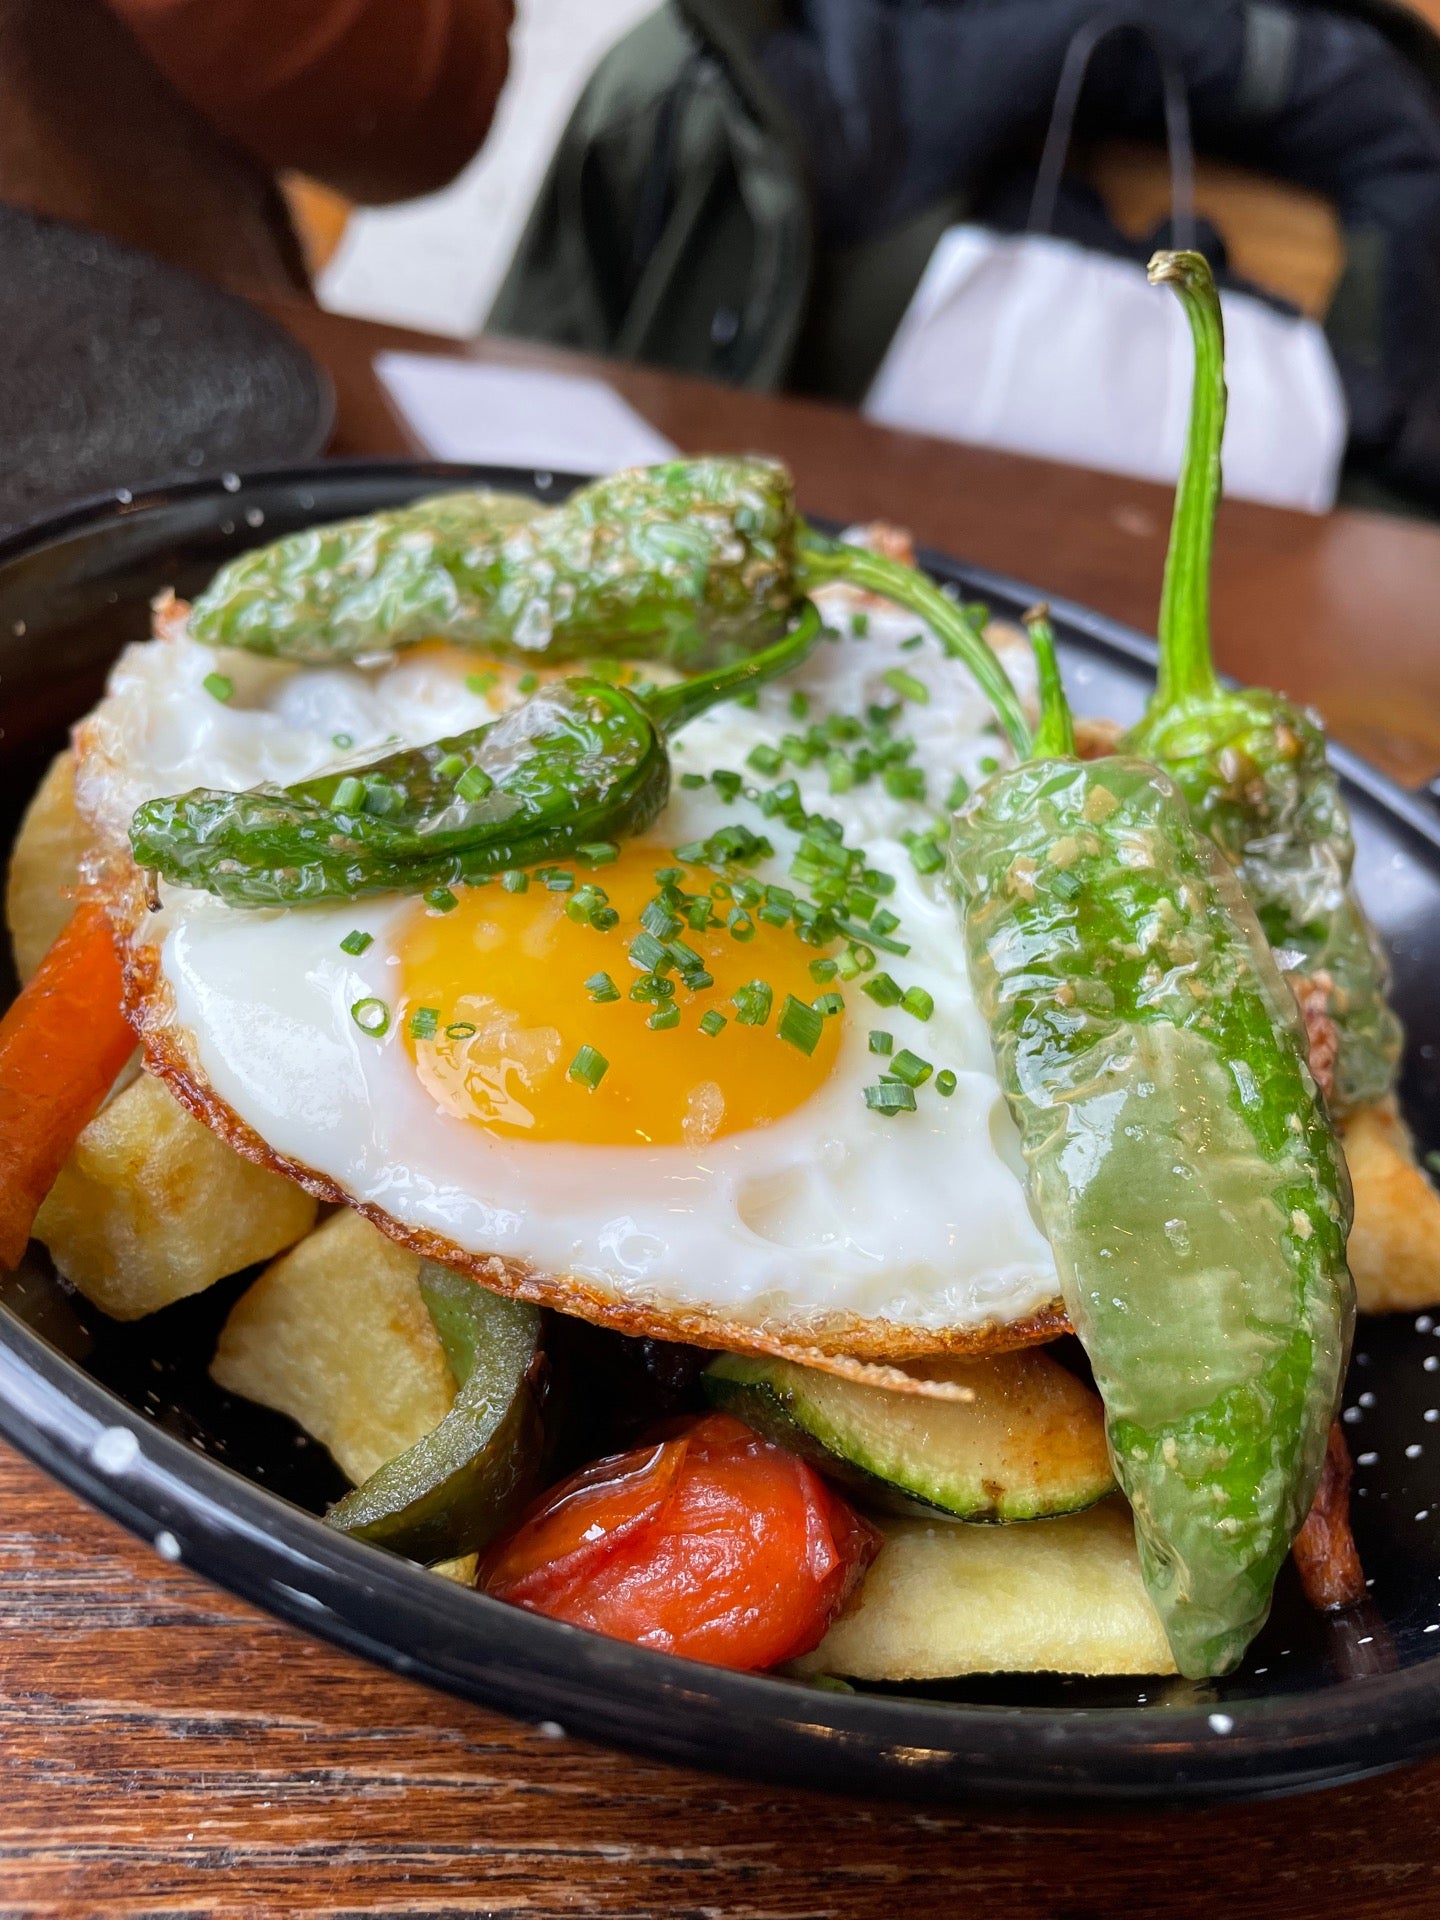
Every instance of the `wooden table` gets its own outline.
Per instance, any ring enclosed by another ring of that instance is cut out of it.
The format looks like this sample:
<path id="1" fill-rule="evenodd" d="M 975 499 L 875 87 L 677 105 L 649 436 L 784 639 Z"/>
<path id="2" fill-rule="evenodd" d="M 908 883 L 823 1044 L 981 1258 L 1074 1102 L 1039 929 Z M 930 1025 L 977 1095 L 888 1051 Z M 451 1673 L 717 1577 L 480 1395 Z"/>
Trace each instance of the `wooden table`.
<path id="1" fill-rule="evenodd" d="M 1409 1920 L 1440 1913 L 1440 1762 L 1318 1797 L 1236 1809 L 1116 1817 L 944 1811 L 842 1801 L 712 1779 L 554 1739 L 391 1678 L 250 1610 L 155 1557 L 6 1450 L 0 1456 L 0 1915 L 266 1914 L 760 1916 L 893 1916 L 912 1898 L 930 1912 L 1010 1920 L 1164 1920 L 1218 1914 L 1285 1920 Z M 792 463 L 807 507 L 849 519 L 889 514 L 930 542 L 1148 627 L 1158 588 L 1167 506 L 1160 489 L 875 430 L 830 409 L 725 393 L 653 373 L 612 369 L 613 381 L 681 447 L 776 451 Z M 1440 666 L 1430 602 L 1440 583 L 1440 532 L 1353 513 L 1320 520 L 1254 508 L 1225 509 L 1215 592 L 1223 662 L 1317 700 L 1341 735 L 1404 778 L 1418 781 L 1440 765 Z M 275 308 L 331 369 L 340 399 L 337 452 L 402 452 L 408 444 L 368 370 L 376 345 L 453 347 L 296 308 Z"/>

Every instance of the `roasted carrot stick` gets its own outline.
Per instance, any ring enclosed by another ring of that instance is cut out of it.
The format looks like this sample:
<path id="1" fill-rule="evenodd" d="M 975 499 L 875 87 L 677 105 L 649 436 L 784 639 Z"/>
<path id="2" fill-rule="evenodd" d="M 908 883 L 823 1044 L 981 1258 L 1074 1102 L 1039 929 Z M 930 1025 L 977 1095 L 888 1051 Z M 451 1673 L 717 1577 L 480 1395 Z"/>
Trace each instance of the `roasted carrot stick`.
<path id="1" fill-rule="evenodd" d="M 1307 1599 L 1319 1611 L 1335 1611 L 1362 1603 L 1366 1597 L 1365 1577 L 1350 1527 L 1349 1500 L 1352 1466 L 1341 1425 L 1332 1424 L 1321 1482 L 1312 1508 L 1293 1546 L 1293 1555 Z"/>
<path id="2" fill-rule="evenodd" d="M 81 1131 L 97 1111 L 137 1042 L 122 1013 L 122 977 L 105 910 L 95 902 L 83 902 L 0 1023 L 0 1266 L 13 1270 L 24 1252 L 35 1215 Z"/>

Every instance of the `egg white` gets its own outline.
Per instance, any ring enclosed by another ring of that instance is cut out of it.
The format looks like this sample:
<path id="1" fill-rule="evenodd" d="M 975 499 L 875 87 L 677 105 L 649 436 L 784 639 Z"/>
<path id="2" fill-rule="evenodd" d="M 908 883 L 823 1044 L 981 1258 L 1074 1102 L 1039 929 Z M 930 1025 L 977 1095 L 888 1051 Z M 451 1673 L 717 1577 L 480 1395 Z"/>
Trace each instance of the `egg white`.
<path id="1" fill-rule="evenodd" d="M 934 996 L 934 1016 L 924 1025 L 899 1007 L 880 1010 L 851 982 L 839 1057 L 817 1092 L 779 1122 L 692 1147 L 598 1146 L 500 1139 L 436 1106 L 395 1029 L 378 1041 L 357 1029 L 349 1010 L 362 997 L 398 1000 L 400 934 L 414 903 L 398 897 L 286 912 L 235 910 L 202 893 L 165 887 L 161 909 L 135 924 L 131 957 L 149 980 L 146 1038 L 156 1063 L 184 1061 L 184 1077 L 282 1161 L 310 1172 L 397 1233 L 475 1260 L 497 1255 L 559 1305 L 658 1333 L 706 1333 L 891 1356 L 923 1352 L 1042 1313 L 1058 1296 L 1053 1257 L 1027 1206 L 1019 1143 L 1001 1095 L 943 878 L 917 875 L 900 835 L 930 825 L 957 771 L 976 783 L 1003 749 L 975 683 L 933 643 L 907 650 L 915 620 L 872 604 L 852 632 L 858 598 L 831 588 L 825 610 L 841 634 L 750 709 L 726 705 L 694 722 L 672 743 L 675 788 L 652 837 L 677 846 L 737 819 L 761 826 L 754 807 L 680 785 L 681 773 L 744 768 L 749 751 L 797 729 L 790 697 L 805 693 L 809 720 L 895 701 L 885 671 L 900 666 L 929 687 L 928 704 L 907 704 L 901 725 L 929 779 L 930 805 L 892 798 L 878 779 L 833 796 L 821 766 L 794 772 L 807 806 L 842 822 L 846 840 L 897 881 L 889 905 L 912 952 L 881 965 Z M 286 782 L 479 724 L 505 701 L 466 689 L 464 661 L 420 651 L 377 666 L 306 669 L 201 648 L 180 634 L 130 648 L 116 665 L 105 700 L 79 732 L 78 804 L 99 834 L 118 847 L 141 800 L 194 787 Z M 916 1112 L 890 1118 L 866 1110 L 860 1090 L 878 1076 L 867 1033 L 877 1025 L 958 1078 L 952 1098 L 922 1088 Z M 785 883 L 796 838 L 774 818 L 762 823 L 777 852 L 756 874 Z M 357 926 L 374 936 L 362 957 L 342 953 L 340 940 Z M 218 668 L 235 683 L 226 703 L 203 686 Z M 1029 656 L 1007 649 L 1007 662 L 1024 692 Z"/>

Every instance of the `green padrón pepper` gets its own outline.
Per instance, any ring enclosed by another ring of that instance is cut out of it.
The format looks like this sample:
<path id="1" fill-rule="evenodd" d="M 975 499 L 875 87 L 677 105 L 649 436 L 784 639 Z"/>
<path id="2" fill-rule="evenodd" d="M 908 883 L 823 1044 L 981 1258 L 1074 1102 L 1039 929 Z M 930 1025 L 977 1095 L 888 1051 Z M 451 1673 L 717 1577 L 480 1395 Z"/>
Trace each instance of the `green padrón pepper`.
<path id="1" fill-rule="evenodd" d="M 137 863 L 178 885 L 208 890 L 236 907 L 295 906 L 477 881 L 508 869 L 581 856 L 585 847 L 644 832 L 664 807 L 671 782 L 665 735 L 707 709 L 799 664 L 821 633 L 818 612 L 807 602 L 794 631 L 762 652 L 640 696 L 611 683 L 581 677 L 548 684 L 498 720 L 420 748 L 399 750 L 361 769 L 330 773 L 284 789 L 264 787 L 242 792 L 202 789 L 144 803 L 131 820 L 131 846 Z"/>
<path id="2" fill-rule="evenodd" d="M 1351 1216 L 1348 1175 L 1311 1076 L 1296 1007 L 1228 862 L 1192 824 L 1184 798 L 1167 774 L 1137 757 L 1078 760 L 1046 628 L 1034 624 L 1045 708 L 1035 757 L 991 779 L 958 815 L 950 855 L 972 977 L 1026 1159 L 1034 1202 L 1053 1249 L 1067 1311 L 1095 1369 L 1116 1476 L 1132 1504 L 1144 1577 L 1183 1674 L 1196 1677 L 1232 1670 L 1266 1617 L 1274 1578 L 1313 1501 L 1348 1356 L 1355 1302 L 1344 1250 Z"/>
<path id="3" fill-rule="evenodd" d="M 754 458 L 704 457 L 620 472 L 593 482 L 551 510 L 498 494 L 457 495 L 290 536 L 228 562 L 190 609 L 189 632 L 202 642 L 319 664 L 368 656 L 433 637 L 498 655 L 560 660 L 614 656 L 657 660 L 687 672 L 765 646 L 784 632 L 807 593 L 823 582 L 842 579 L 879 593 L 931 623 L 945 649 L 970 667 L 1018 752 L 1028 744 L 1028 727 L 1012 687 L 970 616 L 914 569 L 819 535 L 798 516 L 789 472 L 778 463 Z"/>
<path id="4" fill-rule="evenodd" d="M 479 1551 L 514 1519 L 536 1488 L 542 1456 L 540 1312 L 533 1305 L 494 1295 L 466 1277 L 427 1261 L 421 1268 L 420 1287 L 458 1388 L 453 1406 L 441 1423 L 406 1451 L 386 1463 L 328 1512 L 328 1523 L 342 1531 L 428 1564 Z"/>
<path id="5" fill-rule="evenodd" d="M 1387 1001 L 1388 965 L 1349 884 L 1354 852 L 1350 825 L 1318 717 L 1268 689 L 1226 689 L 1216 675 L 1210 646 L 1209 583 L 1226 406 L 1222 315 L 1206 260 L 1196 253 L 1158 253 L 1150 262 L 1150 279 L 1176 289 L 1189 320 L 1195 351 L 1195 374 L 1187 443 L 1176 496 L 1159 622 L 1160 666 L 1156 696 L 1123 747 L 1164 767 L 1185 794 L 1195 823 L 1213 838 L 1233 865 L 1285 972 L 1304 976 L 1321 990 L 1338 1038 L 1332 1103 L 1337 1112 L 1381 1098 L 1394 1083 L 1401 1049 L 1401 1028 Z"/>

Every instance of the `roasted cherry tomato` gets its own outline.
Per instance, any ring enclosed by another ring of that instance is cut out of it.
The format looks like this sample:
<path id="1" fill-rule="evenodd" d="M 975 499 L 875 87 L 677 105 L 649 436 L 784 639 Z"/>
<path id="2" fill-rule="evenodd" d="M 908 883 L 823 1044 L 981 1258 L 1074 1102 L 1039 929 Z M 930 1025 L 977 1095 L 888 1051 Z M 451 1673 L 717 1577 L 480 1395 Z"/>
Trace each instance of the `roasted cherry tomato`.
<path id="1" fill-rule="evenodd" d="M 516 1531 L 486 1552 L 477 1583 L 491 1594 L 550 1617 L 667 1652 L 743 1670 L 765 1669 L 814 1648 L 879 1548 L 880 1536 L 801 1460 L 723 1413 L 692 1421 L 653 1445 L 597 1461 L 547 1493 Z"/>

